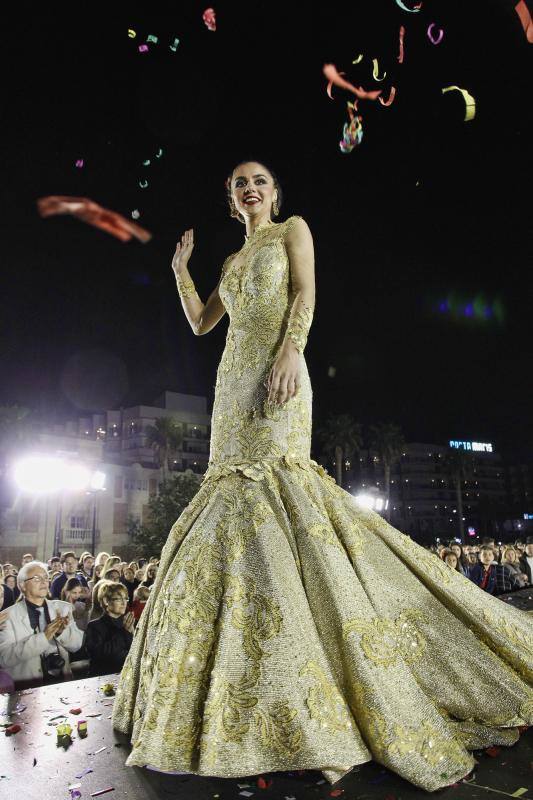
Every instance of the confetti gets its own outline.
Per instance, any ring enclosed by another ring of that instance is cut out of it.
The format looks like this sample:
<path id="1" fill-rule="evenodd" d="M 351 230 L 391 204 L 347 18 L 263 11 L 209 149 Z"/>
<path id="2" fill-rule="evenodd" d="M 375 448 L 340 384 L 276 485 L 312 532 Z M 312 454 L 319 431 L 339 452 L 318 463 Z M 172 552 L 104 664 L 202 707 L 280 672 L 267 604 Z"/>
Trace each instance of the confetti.
<path id="1" fill-rule="evenodd" d="M 102 207 L 88 198 L 64 196 L 48 196 L 36 200 L 40 216 L 44 218 L 52 215 L 69 214 L 83 221 L 111 234 L 123 242 L 129 241 L 134 237 L 145 244 L 152 238 L 152 234 L 116 212 Z M 99 716 L 99 714 L 88 714 L 85 716 Z"/>
<path id="2" fill-rule="evenodd" d="M 161 148 L 160 147 L 157 154 L 156 152 L 156 158 L 160 158 L 161 157 L 163 153 L 163 149 Z"/>
<path id="3" fill-rule="evenodd" d="M 399 63 L 403 63 L 404 57 L 404 43 L 405 27 L 402 25 L 399 30 L 399 53 L 397 59 Z"/>
<path id="4" fill-rule="evenodd" d="M 379 69 L 378 59 L 374 58 L 376 59 L 371 60 L 373 61 L 373 78 L 377 81 L 381 81 L 386 77 L 387 73 L 385 72 L 384 71 L 382 78 L 378 77 Z"/>
<path id="5" fill-rule="evenodd" d="M 333 797 L 337 797 L 343 794 L 344 790 L 339 788 L 335 789 L 334 789 L 330 792 L 330 796 Z"/>
<path id="6" fill-rule="evenodd" d="M 146 41 L 149 42 L 156 44 L 158 43 L 158 37 L 155 36 L 150 34 L 149 36 L 148 34 Z"/>
<path id="7" fill-rule="evenodd" d="M 209 31 L 216 31 L 216 23 L 215 12 L 213 8 L 207 8 L 203 13 L 203 20 Z"/>
<path id="8" fill-rule="evenodd" d="M 334 64 L 325 64 L 323 67 L 323 73 L 327 79 L 336 85 L 352 92 L 360 99 L 367 99 L 374 100 L 381 94 L 381 90 L 369 91 L 364 90 L 362 87 L 356 87 L 347 81 L 344 80 L 338 72 Z"/>
<path id="9" fill-rule="evenodd" d="M 336 367 L 332 366 L 329 366 L 328 369 L 328 377 L 335 377 L 336 373 Z"/>
<path id="10" fill-rule="evenodd" d="M 528 42 L 533 44 L 533 22 L 528 8 L 524 0 L 520 0 L 515 6 L 515 10 L 517 13 L 521 23 Z"/>
<path id="11" fill-rule="evenodd" d="M 83 159 L 79 159 L 75 162 L 75 166 L 78 168 L 82 168 L 84 165 L 84 161 Z"/>
<path id="12" fill-rule="evenodd" d="M 80 797 L 81 799 L 81 792 L 77 789 L 69 789 L 70 794 L 71 796 L 71 800 L 79 800 Z"/>
<path id="13" fill-rule="evenodd" d="M 128 37 L 133 39 L 134 38 L 136 37 L 136 32 L 132 29 L 128 29 Z"/>
<path id="14" fill-rule="evenodd" d="M 114 787 L 110 787 L 91 793 L 90 797 L 96 797 L 105 794 L 109 792 L 114 791 Z"/>
<path id="15" fill-rule="evenodd" d="M 420 11 L 420 10 L 422 6 L 422 2 L 419 3 L 412 8 L 407 7 L 402 1 L 403 0 L 395 0 L 398 6 L 404 10 L 408 12 L 410 12 L 414 13 Z"/>
<path id="16" fill-rule="evenodd" d="M 148 159 L 142 162 L 143 166 L 149 166 L 151 163 L 150 159 Z"/>
<path id="17" fill-rule="evenodd" d="M 71 708 L 69 711 L 70 714 L 78 715 L 79 714 L 83 711 L 82 710 L 81 708 Z"/>
<path id="18" fill-rule="evenodd" d="M 17 724 L 13 724 L 8 727 L 6 727 L 5 731 L 5 735 L 8 736 L 14 735 L 22 730 L 21 725 Z"/>
<path id="19" fill-rule="evenodd" d="M 363 59 L 363 54 L 361 54 L 351 63 L 355 65 L 360 63 Z M 341 74 L 343 74 L 342 72 Z"/>
<path id="20" fill-rule="evenodd" d="M 465 115 L 464 121 L 471 121 L 475 117 L 476 111 L 476 102 L 474 97 L 468 93 L 468 91 L 457 86 L 453 85 L 442 89 L 442 93 L 446 93 L 450 91 L 458 91 L 462 94 L 465 101 L 466 110 Z"/>
<path id="21" fill-rule="evenodd" d="M 331 100 L 332 99 L 333 100 L 334 99 L 331 93 L 333 82 L 331 79 L 328 83 L 327 89 L 327 93 Z M 347 73 L 342 72 L 338 74 L 340 75 L 344 75 Z"/>
<path id="22" fill-rule="evenodd" d="M 144 45 L 140 45 L 138 49 L 140 53 L 141 52 L 148 52 L 149 50 L 149 49 L 148 45 L 142 44 Z"/>
<path id="23" fill-rule="evenodd" d="M 147 179 L 139 181 L 139 187 L 142 188 L 147 188 L 149 184 Z"/>
<path id="24" fill-rule="evenodd" d="M 87 768 L 84 770 L 79 774 L 75 775 L 76 779 L 80 780 L 82 778 L 86 775 L 93 772 L 93 769 L 91 768 Z"/>
<path id="25" fill-rule="evenodd" d="M 180 40 L 177 38 L 175 38 L 173 44 L 168 47 L 174 52 L 176 52 L 177 48 L 178 45 Z"/>
<path id="26" fill-rule="evenodd" d="M 107 750 L 107 746 L 102 746 L 102 747 L 95 751 L 94 754 L 95 755 L 96 755 L 105 750 L 106 748 Z"/>
<path id="27" fill-rule="evenodd" d="M 140 212 L 136 209 L 131 212 L 132 219 L 139 219 L 140 215 Z"/>
<path id="28" fill-rule="evenodd" d="M 350 153 L 361 141 L 363 137 L 362 120 L 362 116 L 357 116 L 353 113 L 357 108 L 356 104 L 348 103 L 347 105 L 350 118 L 350 123 L 345 123 L 343 130 L 343 138 L 339 144 L 342 153 Z"/>
<path id="29" fill-rule="evenodd" d="M 443 29 L 440 29 L 438 34 L 435 38 L 432 33 L 432 30 L 435 25 L 432 21 L 428 27 L 427 31 L 427 35 L 432 44 L 437 45 L 442 41 L 444 34 Z"/>
<path id="30" fill-rule="evenodd" d="M 396 93 L 396 89 L 393 85 L 391 87 L 388 99 L 386 101 L 381 97 L 378 98 L 379 102 L 384 106 L 390 106 L 394 100 L 395 98 Z"/>
<path id="31" fill-rule="evenodd" d="M 239 792 L 239 795 L 247 797 L 251 797 L 253 794 L 253 792 L 251 792 L 244 790 L 246 791 L 243 791 Z"/>
<path id="32" fill-rule="evenodd" d="M 267 789 L 271 787 L 273 782 L 272 778 L 267 780 L 262 777 L 258 777 L 257 784 L 259 788 L 263 789 Z"/>

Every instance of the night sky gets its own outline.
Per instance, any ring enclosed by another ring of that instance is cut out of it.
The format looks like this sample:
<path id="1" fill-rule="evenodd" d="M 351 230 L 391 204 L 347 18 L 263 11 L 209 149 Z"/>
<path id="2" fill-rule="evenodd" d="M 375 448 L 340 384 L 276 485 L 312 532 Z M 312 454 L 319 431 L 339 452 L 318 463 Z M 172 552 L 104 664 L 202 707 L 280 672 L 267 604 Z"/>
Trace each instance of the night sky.
<path id="1" fill-rule="evenodd" d="M 425 1 L 419 13 L 402 12 L 394 0 L 326 2 L 315 12 L 308 3 L 214 2 L 218 30 L 209 32 L 201 17 L 208 2 L 151 3 L 139 14 L 128 4 L 23 5 L 2 38 L 2 255 L 0 404 L 24 404 L 57 422 L 93 411 L 150 402 L 165 389 L 207 395 L 211 409 L 217 365 L 224 345 L 228 316 L 208 336 L 194 337 L 182 311 L 170 265 L 175 245 L 185 228 L 194 227 L 196 244 L 188 267 L 204 302 L 218 280 L 224 257 L 242 246 L 245 227 L 229 217 L 223 180 L 243 158 L 263 161 L 277 172 L 285 195 L 280 220 L 297 213 L 306 219 L 315 238 L 317 305 L 306 354 L 314 392 L 314 426 L 330 412 L 348 412 L 364 425 L 388 420 L 401 426 L 408 440 L 446 443 L 450 438 L 494 442 L 497 449 L 512 447 L 524 459 L 533 453 L 531 334 L 532 250 L 531 245 L 531 52 L 511 0 Z M 66 215 L 40 219 L 35 199 L 52 194 L 85 196 L 130 218 L 134 208 L 154 238 L 147 244 L 124 242 Z M 338 147 L 352 94 L 335 87 L 330 101 L 321 67 L 331 61 L 357 86 L 398 90 L 391 107 L 360 101 L 365 137 L 353 152 L 343 155 Z M 464 102 L 459 92 L 441 93 L 453 83 L 467 89 L 478 101 L 475 120 L 464 123 Z M 436 47 L 425 34 L 430 21 L 445 33 Z M 398 64 L 398 30 L 405 25 L 405 63 Z M 388 75 L 381 84 L 372 79 L 372 57 Z M 160 39 L 146 54 L 137 50 L 150 33 Z M 169 49 L 176 36 L 181 40 L 175 53 Z M 358 66 L 351 65 L 360 52 L 366 57 Z"/>

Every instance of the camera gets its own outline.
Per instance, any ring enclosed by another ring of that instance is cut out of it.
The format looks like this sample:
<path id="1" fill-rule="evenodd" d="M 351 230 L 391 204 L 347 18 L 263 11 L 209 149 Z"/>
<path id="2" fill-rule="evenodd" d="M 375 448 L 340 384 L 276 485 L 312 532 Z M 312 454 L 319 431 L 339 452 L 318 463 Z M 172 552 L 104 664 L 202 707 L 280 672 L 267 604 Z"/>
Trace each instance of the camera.
<path id="1" fill-rule="evenodd" d="M 57 653 L 52 653 L 42 656 L 43 675 L 50 675 L 54 676 L 54 674 L 61 671 L 65 664 L 65 661 L 58 651 Z"/>

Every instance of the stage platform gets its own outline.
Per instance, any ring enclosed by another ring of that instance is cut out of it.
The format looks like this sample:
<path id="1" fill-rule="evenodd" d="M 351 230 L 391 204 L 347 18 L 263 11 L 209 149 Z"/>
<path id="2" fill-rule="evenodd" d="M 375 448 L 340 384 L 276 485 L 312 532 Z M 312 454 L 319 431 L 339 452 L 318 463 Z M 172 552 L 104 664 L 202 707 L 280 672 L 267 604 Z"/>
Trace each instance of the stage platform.
<path id="1" fill-rule="evenodd" d="M 333 787 L 324 780 L 320 772 L 308 771 L 301 773 L 268 773 L 262 776 L 267 782 L 266 788 L 259 785 L 257 776 L 234 778 L 208 778 L 189 775 L 173 776 L 124 765 L 130 748 L 127 738 L 112 729 L 111 720 L 113 697 L 105 697 L 100 687 L 108 681 L 116 685 L 117 674 L 57 684 L 0 696 L 0 723 L 20 724 L 21 731 L 6 737 L 5 728 L 0 728 L 0 799 L 5 800 L 71 800 L 70 787 L 81 791 L 81 800 L 86 800 L 104 789 L 114 790 L 100 796 L 108 800 L 152 800 L 164 798 L 180 798 L 188 800 L 303 800 L 335 797 L 353 800 L 403 800 L 431 796 L 475 799 L 502 796 L 533 800 L 533 728 L 527 729 L 512 748 L 501 747 L 473 753 L 478 763 L 468 780 L 434 793 L 418 789 L 375 762 L 361 765 Z M 56 726 L 67 721 L 73 729 L 72 742 L 67 749 L 57 744 Z M 89 735 L 84 739 L 77 737 L 77 719 L 87 719 Z M 81 707 L 83 713 L 76 715 L 69 710 Z"/>

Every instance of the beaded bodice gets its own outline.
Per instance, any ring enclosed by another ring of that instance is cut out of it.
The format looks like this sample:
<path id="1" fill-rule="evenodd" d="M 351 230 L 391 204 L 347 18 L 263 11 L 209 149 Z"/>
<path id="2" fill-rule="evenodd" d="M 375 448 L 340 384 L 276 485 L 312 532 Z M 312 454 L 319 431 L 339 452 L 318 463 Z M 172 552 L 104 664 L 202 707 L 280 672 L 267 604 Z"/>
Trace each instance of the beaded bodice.
<path id="1" fill-rule="evenodd" d="M 298 216 L 294 216 L 282 223 L 261 226 L 245 243 L 241 250 L 229 256 L 224 263 L 219 293 L 230 319 L 224 351 L 218 368 L 212 426 L 210 464 L 224 462 L 255 464 L 261 461 L 286 456 L 306 460 L 310 453 L 311 413 L 311 388 L 304 356 L 300 354 L 301 391 L 283 407 L 270 406 L 264 384 L 285 335 L 292 294 L 289 262 L 284 237 Z"/>

